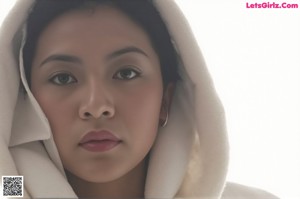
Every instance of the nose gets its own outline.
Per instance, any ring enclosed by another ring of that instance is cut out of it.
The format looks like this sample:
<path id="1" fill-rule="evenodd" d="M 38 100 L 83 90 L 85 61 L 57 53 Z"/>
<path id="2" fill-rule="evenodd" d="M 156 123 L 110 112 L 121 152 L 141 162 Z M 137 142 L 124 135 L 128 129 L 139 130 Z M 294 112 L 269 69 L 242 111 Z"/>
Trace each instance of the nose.
<path id="1" fill-rule="evenodd" d="M 105 119 L 112 118 L 115 114 L 115 109 L 112 100 L 112 98 L 108 90 L 109 89 L 104 89 L 103 86 L 91 85 L 87 88 L 85 88 L 83 94 L 81 102 L 79 109 L 79 115 L 81 119 L 86 120 L 90 119 L 94 119 L 107 118 Z"/>

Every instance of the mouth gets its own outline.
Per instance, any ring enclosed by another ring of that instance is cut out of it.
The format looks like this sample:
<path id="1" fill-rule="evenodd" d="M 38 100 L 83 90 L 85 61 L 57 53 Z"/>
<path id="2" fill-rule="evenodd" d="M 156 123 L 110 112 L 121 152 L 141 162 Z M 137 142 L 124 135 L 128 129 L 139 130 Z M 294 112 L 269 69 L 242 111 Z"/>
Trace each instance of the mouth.
<path id="1" fill-rule="evenodd" d="M 79 143 L 79 146 L 83 148 L 88 151 L 93 152 L 104 152 L 109 151 L 118 146 L 122 141 L 121 139 L 120 139 L 112 133 L 108 131 L 91 131 L 84 136 Z"/>

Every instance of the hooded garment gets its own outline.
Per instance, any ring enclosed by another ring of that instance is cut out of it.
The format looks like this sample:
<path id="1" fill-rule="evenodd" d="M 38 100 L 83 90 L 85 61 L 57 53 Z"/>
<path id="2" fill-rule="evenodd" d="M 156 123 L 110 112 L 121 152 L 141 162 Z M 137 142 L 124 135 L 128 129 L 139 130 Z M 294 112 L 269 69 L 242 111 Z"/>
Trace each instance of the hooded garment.
<path id="1" fill-rule="evenodd" d="M 168 125 L 164 128 L 159 129 L 158 136 L 151 152 L 145 188 L 145 198 L 207 198 L 211 199 L 226 198 L 276 198 L 263 191 L 226 182 L 226 176 L 228 169 L 228 143 L 223 108 L 216 94 L 212 80 L 209 74 L 196 41 L 186 20 L 174 0 L 154 0 L 154 4 L 161 15 L 169 31 L 180 62 L 179 71 L 181 79 L 177 84 L 170 111 Z M 22 50 L 25 40 L 25 27 L 30 8 L 33 6 L 34 0 L 19 0 L 12 9 L 2 25 L 0 35 L 0 155 L 0 175 L 24 175 L 24 198 L 78 198 L 68 182 L 46 117 L 29 89 L 23 66 Z M 25 87 L 27 94 L 21 89 L 21 83 Z"/>

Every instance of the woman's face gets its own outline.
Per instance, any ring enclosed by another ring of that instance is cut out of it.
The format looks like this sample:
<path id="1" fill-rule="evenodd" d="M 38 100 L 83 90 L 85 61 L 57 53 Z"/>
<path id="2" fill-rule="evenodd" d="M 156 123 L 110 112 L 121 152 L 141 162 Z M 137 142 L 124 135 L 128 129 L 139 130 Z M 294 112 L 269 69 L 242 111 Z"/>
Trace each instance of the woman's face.
<path id="1" fill-rule="evenodd" d="M 161 110 L 163 95 L 163 87 L 158 56 L 153 49 L 145 32 L 125 15 L 116 9 L 106 6 L 98 6 L 94 13 L 90 10 L 71 11 L 57 18 L 47 26 L 39 38 L 33 62 L 31 76 L 32 92 L 49 120 L 55 141 L 65 169 L 77 176 L 90 182 L 107 182 L 121 177 L 136 167 L 145 157 L 155 141 Z"/>

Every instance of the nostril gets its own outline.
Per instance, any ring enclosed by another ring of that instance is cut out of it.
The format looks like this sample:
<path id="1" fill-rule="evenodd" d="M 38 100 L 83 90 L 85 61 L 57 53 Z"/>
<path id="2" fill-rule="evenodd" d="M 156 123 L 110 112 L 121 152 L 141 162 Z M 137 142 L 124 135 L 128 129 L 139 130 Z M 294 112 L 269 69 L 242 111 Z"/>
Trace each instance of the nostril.
<path id="1" fill-rule="evenodd" d="M 88 112 L 85 112 L 84 115 L 86 117 L 88 117 L 92 115 Z"/>
<path id="2" fill-rule="evenodd" d="M 110 111 L 109 110 L 105 111 L 100 112 L 102 113 L 95 111 L 93 112 L 87 111 L 82 114 L 82 116 L 84 119 L 93 118 L 100 118 L 102 116 L 106 117 L 110 117 L 114 114 Z"/>
<path id="3" fill-rule="evenodd" d="M 105 116 L 109 116 L 110 115 L 109 111 L 104 111 L 106 112 L 103 112 L 104 117 Z"/>

